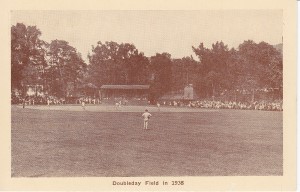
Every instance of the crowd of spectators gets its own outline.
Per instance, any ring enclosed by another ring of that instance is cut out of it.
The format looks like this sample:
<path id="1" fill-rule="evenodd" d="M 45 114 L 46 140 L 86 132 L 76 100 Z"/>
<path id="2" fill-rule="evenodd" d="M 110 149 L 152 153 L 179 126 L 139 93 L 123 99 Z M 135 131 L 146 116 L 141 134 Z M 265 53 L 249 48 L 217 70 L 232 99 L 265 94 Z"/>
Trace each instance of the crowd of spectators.
<path id="1" fill-rule="evenodd" d="M 103 101 L 103 103 L 109 104 L 113 104 L 120 103 L 118 104 L 124 106 L 129 105 L 144 105 L 148 103 L 148 101 L 147 97 L 104 97 L 102 101 Z"/>
<path id="2" fill-rule="evenodd" d="M 95 104 L 93 105 L 97 104 L 101 104 L 101 100 L 99 98 L 91 97 L 82 97 L 76 100 L 76 104 L 82 104 L 83 101 L 85 104 Z"/>
<path id="3" fill-rule="evenodd" d="M 99 98 L 91 97 L 86 97 L 76 98 L 76 100 L 74 100 L 74 102 L 67 100 L 64 98 L 60 98 L 53 96 L 28 96 L 24 97 L 16 96 L 12 96 L 11 99 L 11 103 L 14 104 L 22 104 L 24 103 L 26 105 L 52 105 L 71 104 L 81 104 L 84 100 L 85 104 L 101 104 L 101 100 Z"/>
<path id="4" fill-rule="evenodd" d="M 24 97 L 14 96 L 11 99 L 11 103 L 14 104 L 20 104 L 25 103 L 27 105 L 37 105 L 46 104 L 47 102 L 46 98 L 41 96 L 27 96 L 23 98 Z"/>
<path id="5" fill-rule="evenodd" d="M 196 108 L 219 109 L 233 109 L 252 110 L 256 110 L 279 111 L 283 111 L 282 104 L 282 100 L 270 101 L 241 102 L 229 101 L 224 101 L 202 100 L 191 101 L 187 102 L 182 100 L 174 100 L 172 101 L 160 101 L 156 104 L 159 106 L 185 107 Z M 53 105 L 70 104 L 63 98 L 59 98 L 52 96 L 28 96 L 24 98 L 19 97 L 15 96 L 12 96 L 11 101 L 12 104 L 35 105 Z M 86 104 L 94 104 L 94 105 L 103 103 L 99 98 L 91 97 L 82 97 L 76 99 L 74 104 L 82 104 L 83 101 Z M 129 101 L 125 98 L 119 97 L 121 98 L 114 98 L 115 103 L 119 103 L 121 105 L 127 105 Z M 140 98 L 137 100 L 144 100 L 144 98 Z M 110 98 L 104 98 L 105 100 Z"/>
<path id="6" fill-rule="evenodd" d="M 182 101 L 161 101 L 159 104 L 170 106 L 179 107 L 203 108 L 212 109 L 232 109 L 253 110 L 258 110 L 277 111 L 281 111 L 283 110 L 282 105 L 282 101 L 275 101 L 269 102 L 265 101 L 257 102 L 259 101 L 251 102 L 245 102 L 225 101 L 219 101 L 203 100 L 199 100 L 197 101 L 184 102 Z"/>

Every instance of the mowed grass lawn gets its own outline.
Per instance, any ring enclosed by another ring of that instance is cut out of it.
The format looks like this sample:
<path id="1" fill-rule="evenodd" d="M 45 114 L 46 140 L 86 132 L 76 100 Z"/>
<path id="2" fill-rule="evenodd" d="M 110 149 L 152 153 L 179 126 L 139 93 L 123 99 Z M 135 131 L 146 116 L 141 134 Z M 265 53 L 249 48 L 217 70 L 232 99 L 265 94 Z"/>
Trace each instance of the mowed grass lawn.
<path id="1" fill-rule="evenodd" d="M 227 110 L 191 113 L 169 112 L 152 112 L 153 117 L 150 119 L 149 126 L 151 130 L 142 130 L 143 122 L 141 113 L 131 112 L 112 112 L 64 111 L 23 109 L 12 106 L 12 115 L 11 139 L 12 143 L 12 177 L 21 177 L 100 176 L 209 176 L 262 175 L 283 175 L 282 112 Z"/>

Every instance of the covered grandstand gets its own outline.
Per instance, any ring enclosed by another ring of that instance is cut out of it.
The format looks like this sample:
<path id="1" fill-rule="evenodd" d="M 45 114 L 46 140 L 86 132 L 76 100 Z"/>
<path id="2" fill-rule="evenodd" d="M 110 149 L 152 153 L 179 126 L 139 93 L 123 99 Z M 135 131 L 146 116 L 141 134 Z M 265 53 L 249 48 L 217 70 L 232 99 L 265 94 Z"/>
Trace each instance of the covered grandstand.
<path id="1" fill-rule="evenodd" d="M 148 102 L 149 92 L 150 85 L 102 85 L 100 88 L 100 97 L 102 101 L 102 102 L 107 103 L 115 102 L 117 101 L 121 101 L 125 103 L 134 104 L 145 104 Z"/>

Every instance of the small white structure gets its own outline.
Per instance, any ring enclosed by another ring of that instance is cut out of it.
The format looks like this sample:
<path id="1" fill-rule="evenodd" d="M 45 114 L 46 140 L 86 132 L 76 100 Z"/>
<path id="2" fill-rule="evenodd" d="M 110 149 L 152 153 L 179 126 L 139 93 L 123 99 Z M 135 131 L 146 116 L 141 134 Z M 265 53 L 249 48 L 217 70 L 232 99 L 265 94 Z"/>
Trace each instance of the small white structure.
<path id="1" fill-rule="evenodd" d="M 187 85 L 184 89 L 184 97 L 183 95 L 184 99 L 190 100 L 193 100 L 194 98 L 194 93 L 193 86 L 194 85 L 191 84 Z"/>

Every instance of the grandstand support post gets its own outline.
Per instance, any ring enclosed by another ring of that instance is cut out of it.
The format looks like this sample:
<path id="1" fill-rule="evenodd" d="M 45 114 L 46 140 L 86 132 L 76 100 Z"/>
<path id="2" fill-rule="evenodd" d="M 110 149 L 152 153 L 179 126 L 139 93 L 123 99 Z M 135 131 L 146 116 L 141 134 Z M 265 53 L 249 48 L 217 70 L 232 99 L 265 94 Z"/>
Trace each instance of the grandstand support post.
<path id="1" fill-rule="evenodd" d="M 252 102 L 254 102 L 255 98 L 255 90 L 253 88 L 252 93 Z"/>

